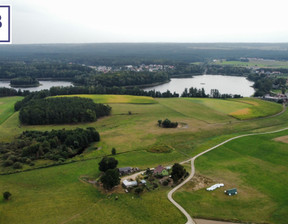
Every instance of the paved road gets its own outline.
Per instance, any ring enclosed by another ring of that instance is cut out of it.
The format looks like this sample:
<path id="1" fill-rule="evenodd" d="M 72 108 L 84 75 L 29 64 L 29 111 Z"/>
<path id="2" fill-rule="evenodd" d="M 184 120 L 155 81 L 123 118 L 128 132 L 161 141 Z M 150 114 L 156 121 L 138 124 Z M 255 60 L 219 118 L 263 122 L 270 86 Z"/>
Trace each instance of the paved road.
<path id="1" fill-rule="evenodd" d="M 189 159 L 181 162 L 180 164 L 191 162 L 191 172 L 188 178 L 180 184 L 178 185 L 169 192 L 167 196 L 171 203 L 172 203 L 186 216 L 187 220 L 186 224 L 196 224 L 193 220 L 191 216 L 187 213 L 185 209 L 178 204 L 172 197 L 174 192 L 176 191 L 192 179 L 195 173 L 195 168 L 194 163 L 195 159 L 206 153 L 223 145 L 226 143 L 236 139 L 249 136 L 258 135 L 271 134 L 283 131 L 288 130 L 288 128 L 284 128 L 279 130 L 269 132 L 259 133 L 255 133 L 242 135 L 231 138 L 221 143 L 202 152 L 192 158 Z"/>

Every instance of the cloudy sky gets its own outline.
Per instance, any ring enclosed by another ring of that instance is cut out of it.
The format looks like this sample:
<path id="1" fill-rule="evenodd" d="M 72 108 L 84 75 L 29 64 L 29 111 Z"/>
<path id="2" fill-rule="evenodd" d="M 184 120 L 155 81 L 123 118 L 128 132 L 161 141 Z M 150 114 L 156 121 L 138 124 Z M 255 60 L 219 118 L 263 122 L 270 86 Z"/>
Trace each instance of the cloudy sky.
<path id="1" fill-rule="evenodd" d="M 288 27 L 287 0 L 172 0 L 76 0 L 0 0 L 0 5 L 7 4 L 12 5 L 13 21 L 12 35 L 14 44 L 43 43 L 77 43 L 110 42 L 288 42 Z"/>

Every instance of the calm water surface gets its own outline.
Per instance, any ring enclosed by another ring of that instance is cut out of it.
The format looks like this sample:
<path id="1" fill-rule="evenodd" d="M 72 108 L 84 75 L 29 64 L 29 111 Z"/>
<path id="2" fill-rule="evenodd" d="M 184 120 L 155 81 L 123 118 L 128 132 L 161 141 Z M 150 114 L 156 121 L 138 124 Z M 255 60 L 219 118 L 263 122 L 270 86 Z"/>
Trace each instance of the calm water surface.
<path id="1" fill-rule="evenodd" d="M 191 87 L 199 89 L 200 88 L 204 88 L 206 94 L 210 94 L 211 89 L 218 89 L 221 94 L 239 94 L 245 97 L 253 96 L 254 92 L 253 86 L 254 82 L 249 81 L 244 77 L 229 76 L 215 75 L 201 75 L 199 76 L 195 76 L 191 78 L 172 78 L 170 82 L 165 84 L 160 85 L 153 87 L 143 89 L 146 91 L 153 90 L 157 91 L 164 92 L 168 90 L 173 93 L 174 91 L 181 95 L 185 88 L 191 88 Z"/>
<path id="2" fill-rule="evenodd" d="M 33 92 L 34 91 L 38 91 L 46 89 L 49 89 L 54 86 L 62 86 L 64 87 L 74 85 L 70 82 L 66 81 L 40 81 L 40 83 L 41 85 L 37 87 L 21 88 L 14 88 L 15 89 L 21 89 L 22 91 L 24 90 L 28 90 Z M 10 85 L 10 81 L 0 81 L 0 87 L 2 87 L 13 88 Z"/>

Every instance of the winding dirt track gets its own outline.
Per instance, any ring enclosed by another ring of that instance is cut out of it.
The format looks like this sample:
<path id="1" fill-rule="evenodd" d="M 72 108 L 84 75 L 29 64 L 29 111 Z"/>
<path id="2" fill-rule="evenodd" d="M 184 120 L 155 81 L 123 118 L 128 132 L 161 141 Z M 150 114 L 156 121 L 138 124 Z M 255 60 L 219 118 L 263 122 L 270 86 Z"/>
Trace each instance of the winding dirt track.
<path id="1" fill-rule="evenodd" d="M 246 134 L 234 137 L 227 140 L 215 146 L 208 149 L 189 159 L 181 162 L 180 164 L 191 162 L 191 173 L 187 179 L 180 184 L 178 185 L 169 192 L 167 196 L 171 203 L 172 203 L 186 216 L 187 220 L 186 224 L 196 224 L 193 220 L 191 216 L 186 212 L 187 211 L 173 199 L 173 193 L 176 191 L 192 179 L 195 173 L 195 168 L 194 163 L 195 159 L 206 153 L 223 145 L 226 143 L 236 139 L 249 136 L 258 135 L 271 134 L 283 131 L 288 130 L 288 128 L 284 128 L 279 130 L 269 132 L 259 133 Z"/>

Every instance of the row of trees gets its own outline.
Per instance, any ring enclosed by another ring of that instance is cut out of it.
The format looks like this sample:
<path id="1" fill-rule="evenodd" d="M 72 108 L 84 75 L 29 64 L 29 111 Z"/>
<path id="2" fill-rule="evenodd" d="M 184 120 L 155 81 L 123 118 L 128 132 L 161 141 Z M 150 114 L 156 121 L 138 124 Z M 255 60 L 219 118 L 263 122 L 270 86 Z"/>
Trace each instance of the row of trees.
<path id="1" fill-rule="evenodd" d="M 94 103 L 92 99 L 77 97 L 59 97 L 55 98 L 41 99 L 34 100 L 30 100 L 25 106 L 21 108 L 19 115 L 20 123 L 31 125 L 56 124 L 62 124 L 84 122 L 91 122 L 96 121 L 97 118 L 109 115 L 111 111 L 111 107 L 107 105 Z"/>
<path id="2" fill-rule="evenodd" d="M 207 97 L 214 98 L 220 98 L 224 99 L 229 98 L 242 98 L 242 96 L 238 94 L 221 94 L 218 89 L 211 89 L 210 94 L 206 94 L 204 88 L 200 89 L 194 88 L 192 87 L 188 90 L 186 87 L 183 93 L 182 92 L 181 97 L 192 97 L 209 98 Z"/>
<path id="3" fill-rule="evenodd" d="M 12 166 L 17 169 L 22 167 L 22 164 L 26 164 L 33 165 L 33 160 L 42 159 L 47 159 L 57 161 L 63 161 L 68 158 L 74 157 L 74 156 L 82 153 L 92 142 L 96 142 L 100 141 L 100 137 L 99 133 L 94 128 L 90 127 L 85 129 L 78 128 L 74 130 L 53 130 L 49 132 L 47 131 L 43 132 L 39 131 L 27 131 L 23 132 L 20 136 L 10 143 L 8 144 L 0 143 L 0 152 L 2 164 L 4 166 Z"/>
<path id="4" fill-rule="evenodd" d="M 207 74 L 217 74 L 233 76 L 247 76 L 251 73 L 251 69 L 249 68 L 243 67 L 229 66 L 213 65 L 209 65 L 207 68 Z"/>

